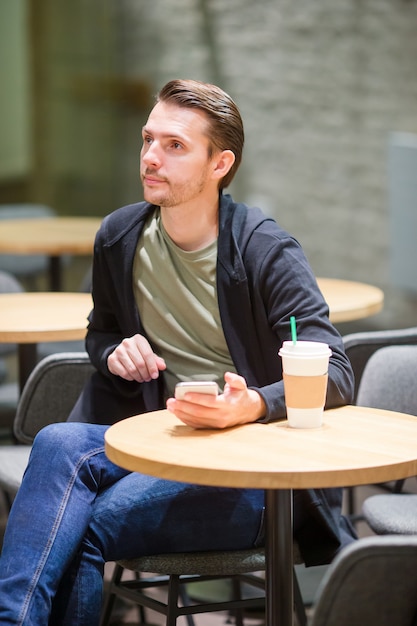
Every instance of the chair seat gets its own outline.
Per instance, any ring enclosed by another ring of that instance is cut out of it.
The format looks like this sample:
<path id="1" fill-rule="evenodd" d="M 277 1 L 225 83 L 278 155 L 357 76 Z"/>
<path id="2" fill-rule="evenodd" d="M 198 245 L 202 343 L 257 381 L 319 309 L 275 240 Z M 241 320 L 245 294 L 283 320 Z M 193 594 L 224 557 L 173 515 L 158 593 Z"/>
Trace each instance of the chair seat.
<path id="1" fill-rule="evenodd" d="M 154 555 L 117 562 L 124 568 L 132 571 L 149 572 L 156 572 L 163 575 L 185 575 L 189 574 L 210 575 L 231 575 L 265 569 L 265 561 L 264 550 L 247 550 L 245 551 L 215 552 L 179 553 Z"/>
<path id="2" fill-rule="evenodd" d="M 417 494 L 389 494 L 385 495 L 376 495 L 368 497 L 363 504 L 363 514 L 368 524 L 375 533 L 380 534 L 393 534 L 410 535 L 417 534 Z"/>
<path id="3" fill-rule="evenodd" d="M 265 554 L 263 548 L 245 550 L 178 553 L 145 556 L 141 558 L 118 561 L 119 565 L 128 570 L 140 572 L 153 572 L 163 575 L 188 575 L 192 574 L 205 575 L 216 575 L 225 576 L 265 570 Z M 294 545 L 294 563 L 298 564 L 303 562 L 296 543 Z"/>

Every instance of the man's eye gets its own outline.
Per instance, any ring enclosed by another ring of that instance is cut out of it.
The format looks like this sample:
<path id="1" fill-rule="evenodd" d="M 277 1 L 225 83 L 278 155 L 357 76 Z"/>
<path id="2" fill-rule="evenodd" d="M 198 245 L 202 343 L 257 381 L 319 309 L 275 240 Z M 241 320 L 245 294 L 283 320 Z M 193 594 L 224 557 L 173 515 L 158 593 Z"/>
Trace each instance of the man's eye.
<path id="1" fill-rule="evenodd" d="M 149 136 L 144 136 L 143 141 L 146 144 L 151 144 L 152 142 L 152 138 Z"/>
<path id="2" fill-rule="evenodd" d="M 172 147 L 176 150 L 178 150 L 182 148 L 182 145 L 178 142 L 173 142 Z"/>

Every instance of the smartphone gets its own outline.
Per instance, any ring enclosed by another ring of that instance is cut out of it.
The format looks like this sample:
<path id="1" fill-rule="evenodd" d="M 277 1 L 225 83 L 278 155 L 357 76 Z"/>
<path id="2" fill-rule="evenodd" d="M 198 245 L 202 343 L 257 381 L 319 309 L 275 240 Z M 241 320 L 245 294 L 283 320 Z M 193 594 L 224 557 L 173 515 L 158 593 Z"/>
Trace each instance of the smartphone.
<path id="1" fill-rule="evenodd" d="M 188 382 L 181 382 L 176 384 L 175 391 L 175 399 L 183 399 L 185 393 L 190 392 L 206 394 L 214 395 L 218 395 L 219 389 L 217 383 L 213 381 L 192 381 Z"/>

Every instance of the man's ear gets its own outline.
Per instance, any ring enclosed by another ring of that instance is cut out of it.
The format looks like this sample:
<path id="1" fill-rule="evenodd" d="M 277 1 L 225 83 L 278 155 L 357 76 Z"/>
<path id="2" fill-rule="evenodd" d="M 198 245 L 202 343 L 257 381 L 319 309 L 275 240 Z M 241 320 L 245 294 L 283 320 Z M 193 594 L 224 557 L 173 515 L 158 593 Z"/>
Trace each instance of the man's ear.
<path id="1" fill-rule="evenodd" d="M 234 153 L 230 150 L 224 150 L 216 155 L 214 160 L 214 164 L 213 177 L 219 180 L 223 178 L 229 172 L 235 161 L 235 157 Z"/>

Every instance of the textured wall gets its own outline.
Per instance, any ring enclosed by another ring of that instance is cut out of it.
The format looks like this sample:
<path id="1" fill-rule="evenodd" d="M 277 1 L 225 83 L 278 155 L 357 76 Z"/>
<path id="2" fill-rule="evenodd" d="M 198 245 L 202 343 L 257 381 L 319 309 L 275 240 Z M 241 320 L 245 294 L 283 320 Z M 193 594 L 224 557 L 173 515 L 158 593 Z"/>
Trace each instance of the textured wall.
<path id="1" fill-rule="evenodd" d="M 218 82 L 238 101 L 245 121 L 247 142 L 241 174 L 232 190 L 236 198 L 258 203 L 301 241 L 317 274 L 371 282 L 383 288 L 386 294 L 386 303 L 383 313 L 359 323 L 359 328 L 417 325 L 417 296 L 404 293 L 393 286 L 389 274 L 389 234 L 387 156 L 389 134 L 393 131 L 417 132 L 417 2 L 402 0 L 253 0 L 154 0 L 124 0 L 123 44 L 126 74 L 147 78 L 156 89 L 168 79 L 180 76 Z M 132 155 L 137 148 L 137 119 L 131 119 L 131 135 L 136 137 L 126 155 L 127 190 L 134 180 L 137 162 Z"/>

